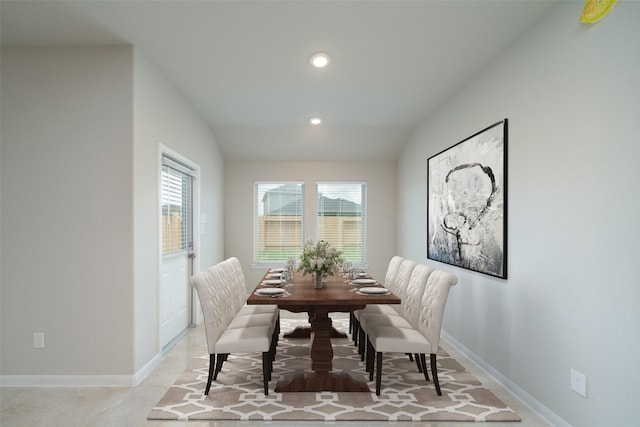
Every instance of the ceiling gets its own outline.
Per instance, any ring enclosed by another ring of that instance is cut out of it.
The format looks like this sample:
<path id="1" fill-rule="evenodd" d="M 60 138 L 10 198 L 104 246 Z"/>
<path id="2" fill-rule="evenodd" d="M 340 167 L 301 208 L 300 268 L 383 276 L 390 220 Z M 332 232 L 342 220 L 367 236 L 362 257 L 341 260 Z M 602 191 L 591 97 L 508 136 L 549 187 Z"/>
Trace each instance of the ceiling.
<path id="1" fill-rule="evenodd" d="M 209 122 L 227 160 L 385 160 L 396 159 L 414 128 L 462 87 L 554 5 L 554 1 L 526 0 L 498 1 L 487 0 L 361 1 L 354 0 L 242 1 L 199 1 L 183 0 L 161 1 L 61 1 L 1 0 L 0 9 L 2 45 L 85 45 L 130 44 L 160 70 Z M 332 63 L 324 69 L 313 69 L 308 59 L 316 50 L 330 53 Z M 313 127 L 308 121 L 311 116 L 323 117 L 323 125 Z"/>

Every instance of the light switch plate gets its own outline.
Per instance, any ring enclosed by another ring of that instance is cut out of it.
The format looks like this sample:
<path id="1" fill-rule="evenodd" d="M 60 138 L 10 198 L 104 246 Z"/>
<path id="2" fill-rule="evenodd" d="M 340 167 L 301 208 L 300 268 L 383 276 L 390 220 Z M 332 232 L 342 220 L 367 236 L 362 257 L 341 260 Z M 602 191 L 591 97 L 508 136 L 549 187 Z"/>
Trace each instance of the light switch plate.
<path id="1" fill-rule="evenodd" d="M 36 349 L 42 349 L 45 347 L 44 334 L 43 332 L 34 332 L 33 335 L 33 348 Z"/>

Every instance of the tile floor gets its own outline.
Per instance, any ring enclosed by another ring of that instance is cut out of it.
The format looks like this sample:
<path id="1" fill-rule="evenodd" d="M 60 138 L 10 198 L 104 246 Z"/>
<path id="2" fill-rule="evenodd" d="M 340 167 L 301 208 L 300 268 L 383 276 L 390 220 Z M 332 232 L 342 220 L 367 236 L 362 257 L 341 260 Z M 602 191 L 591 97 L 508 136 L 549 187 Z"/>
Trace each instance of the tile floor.
<path id="1" fill-rule="evenodd" d="M 150 410 L 159 400 L 181 372 L 185 369 L 191 357 L 205 347 L 204 327 L 201 325 L 193 329 L 168 352 L 162 361 L 147 378 L 136 387 L 128 388 L 0 388 L 0 423 L 1 427 L 26 426 L 34 427 L 41 426 L 130 426 L 197 427 L 206 426 L 213 427 L 222 426 L 227 427 L 244 426 L 273 425 L 298 426 L 296 422 L 213 421 L 209 422 L 149 421 L 145 418 Z M 482 423 L 483 427 L 507 426 L 535 427 L 548 426 L 546 422 L 516 398 L 504 389 L 453 348 L 443 342 L 442 347 L 453 356 L 501 399 L 522 417 L 522 423 Z M 449 427 L 460 426 L 469 427 L 470 423 L 416 422 L 332 422 L 326 424 L 334 426 L 386 426 L 390 425 L 431 427 L 444 426 Z M 305 425 L 314 424 L 325 424 L 321 422 L 306 422 Z"/>

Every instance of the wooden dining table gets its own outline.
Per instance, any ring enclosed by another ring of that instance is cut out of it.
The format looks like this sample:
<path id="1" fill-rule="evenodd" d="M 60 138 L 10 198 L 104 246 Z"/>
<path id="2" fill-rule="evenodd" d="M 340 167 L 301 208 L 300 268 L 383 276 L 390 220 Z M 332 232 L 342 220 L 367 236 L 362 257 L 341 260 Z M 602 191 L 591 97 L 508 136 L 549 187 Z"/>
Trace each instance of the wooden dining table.
<path id="1" fill-rule="evenodd" d="M 381 295 L 365 295 L 354 292 L 355 286 L 349 283 L 346 278 L 339 276 L 329 276 L 321 289 L 314 288 L 313 276 L 296 273 L 289 286 L 285 288 L 286 296 L 273 297 L 256 295 L 255 291 L 247 298 L 247 304 L 252 305 L 276 304 L 282 309 L 296 313 L 308 313 L 310 325 L 309 334 L 312 340 L 310 349 L 311 371 L 297 372 L 292 376 L 278 382 L 275 389 L 276 392 L 330 391 L 341 392 L 370 392 L 367 383 L 354 378 L 346 372 L 332 372 L 333 351 L 331 338 L 336 336 L 329 313 L 337 312 L 348 313 L 363 308 L 369 304 L 400 304 L 400 299 L 392 293 Z M 266 287 L 262 284 L 258 284 L 256 289 Z M 304 336 L 297 332 L 294 336 Z M 267 279 L 267 273 L 261 282 Z"/>

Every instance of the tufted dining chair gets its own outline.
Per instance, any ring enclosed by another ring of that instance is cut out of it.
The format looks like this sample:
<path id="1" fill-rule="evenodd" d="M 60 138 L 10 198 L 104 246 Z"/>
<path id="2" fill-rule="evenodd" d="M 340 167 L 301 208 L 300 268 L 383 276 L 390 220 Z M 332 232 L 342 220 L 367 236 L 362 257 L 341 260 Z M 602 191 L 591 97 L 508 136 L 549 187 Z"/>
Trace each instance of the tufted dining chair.
<path id="1" fill-rule="evenodd" d="M 397 272 L 385 286 L 403 302 L 406 298 L 406 293 L 413 270 L 417 264 L 415 261 L 408 259 L 402 259 L 398 268 Z M 366 313 L 378 313 L 392 315 L 396 315 L 402 308 L 402 304 L 395 305 L 370 304 L 356 314 L 358 321 L 358 330 L 359 334 L 358 341 L 358 350 L 361 356 L 361 360 L 365 360 L 366 342 L 365 331 L 359 326 L 359 317 Z"/>
<path id="2" fill-rule="evenodd" d="M 372 325 L 383 326 L 390 326 L 408 329 L 417 329 L 420 314 L 422 310 L 422 298 L 430 275 L 435 269 L 424 264 L 418 264 L 413 268 L 405 294 L 399 311 L 394 310 L 390 313 L 364 313 L 360 318 L 360 325 L 366 336 Z M 372 351 L 367 353 L 367 371 L 372 373 L 373 361 Z M 419 371 L 425 373 L 425 379 L 428 380 L 427 372 L 423 370 L 419 360 L 418 355 L 416 355 L 416 360 Z"/>
<path id="3" fill-rule="evenodd" d="M 207 270 L 218 277 L 218 284 L 225 283 L 233 287 L 234 299 L 235 304 L 234 309 L 238 307 L 236 319 L 232 322 L 231 326 L 253 326 L 261 324 L 264 319 L 272 319 L 276 327 L 274 335 L 277 345 L 280 329 L 280 313 L 278 305 L 247 305 L 246 302 L 236 303 L 239 301 L 246 301 L 248 295 L 245 277 L 239 260 L 235 257 L 231 257 Z"/>
<path id="4" fill-rule="evenodd" d="M 272 362 L 275 351 L 274 344 L 274 336 L 276 329 L 275 321 L 273 315 L 241 315 L 241 310 L 246 300 L 246 290 L 238 288 L 238 280 L 233 260 L 226 260 L 221 263 L 191 277 L 190 282 L 196 288 L 204 317 L 205 331 L 208 350 L 210 355 L 208 379 L 204 394 L 208 395 L 213 380 L 216 380 L 223 364 L 231 353 L 262 352 L 264 394 L 268 396 L 268 382 L 271 376 Z"/>
<path id="5" fill-rule="evenodd" d="M 429 274 L 425 288 L 420 300 L 421 308 L 417 317 L 417 328 L 408 328 L 383 324 L 369 324 L 367 332 L 369 350 L 375 352 L 376 384 L 376 394 L 380 396 L 383 359 L 383 352 L 399 352 L 419 355 L 421 367 L 426 379 L 428 380 L 426 369 L 425 354 L 430 354 L 430 365 L 434 384 L 438 395 L 442 396 L 437 373 L 437 365 L 436 356 L 439 344 L 443 314 L 450 288 L 457 283 L 457 277 L 450 273 L 438 269 Z M 414 318 L 416 314 L 411 314 Z"/>
<path id="6" fill-rule="evenodd" d="M 390 284 L 394 285 L 397 280 L 399 270 L 404 258 L 395 255 L 390 261 L 386 272 L 384 286 L 389 288 Z M 359 330 L 360 332 L 359 323 L 359 316 L 367 310 L 371 311 L 373 308 L 376 312 L 380 309 L 374 309 L 375 306 L 368 306 L 363 309 L 350 313 L 350 331 L 352 334 L 353 340 L 356 345 L 358 344 Z M 383 306 L 386 309 L 391 309 L 391 307 Z"/>

